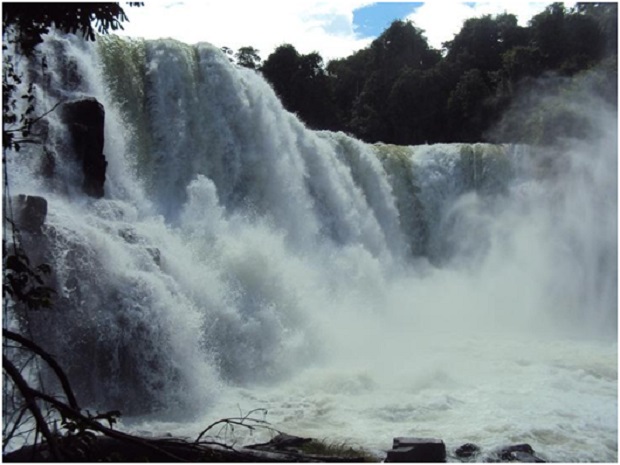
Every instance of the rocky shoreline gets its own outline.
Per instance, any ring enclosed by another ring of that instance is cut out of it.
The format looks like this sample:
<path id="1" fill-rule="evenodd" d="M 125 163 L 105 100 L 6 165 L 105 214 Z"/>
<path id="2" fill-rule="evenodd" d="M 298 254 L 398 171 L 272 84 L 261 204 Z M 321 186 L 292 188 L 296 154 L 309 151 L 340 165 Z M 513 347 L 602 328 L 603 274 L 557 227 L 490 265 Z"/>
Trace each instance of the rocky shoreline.
<path id="1" fill-rule="evenodd" d="M 65 461 L 93 462 L 98 461 L 135 462 L 334 462 L 371 462 L 440 463 L 444 462 L 461 463 L 498 463 L 505 462 L 542 463 L 547 461 L 540 458 L 529 444 L 515 444 L 485 451 L 475 444 L 468 443 L 448 452 L 442 439 L 394 437 L 393 447 L 383 454 L 346 446 L 330 446 L 323 441 L 280 433 L 267 442 L 243 446 L 236 446 L 215 441 L 189 441 L 185 439 L 172 437 L 152 438 L 133 436 L 119 433 L 115 437 L 94 434 L 87 437 L 67 436 L 58 440 Z M 33 446 L 26 446 L 2 456 L 4 462 L 55 462 L 46 443 Z"/>

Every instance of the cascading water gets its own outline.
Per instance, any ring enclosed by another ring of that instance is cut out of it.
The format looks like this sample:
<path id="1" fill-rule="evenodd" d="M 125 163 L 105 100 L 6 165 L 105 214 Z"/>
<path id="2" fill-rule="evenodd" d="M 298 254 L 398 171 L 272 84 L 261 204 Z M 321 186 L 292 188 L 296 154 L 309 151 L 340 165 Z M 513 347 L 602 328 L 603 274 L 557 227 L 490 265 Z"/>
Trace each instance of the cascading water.
<path id="1" fill-rule="evenodd" d="M 188 46 L 171 40 L 145 41 L 101 37 L 95 47 L 68 36 L 50 35 L 42 46 L 50 67 L 43 77 L 31 70 L 40 109 L 50 108 L 60 99 L 92 95 L 106 106 L 105 153 L 108 163 L 104 198 L 92 199 L 79 192 L 78 170 L 62 150 L 68 146 L 66 130 L 53 112 L 47 119 L 47 144 L 56 150 L 56 171 L 51 179 L 41 176 L 35 152 L 14 154 L 8 163 L 12 192 L 44 196 L 49 201 L 44 257 L 54 268 L 58 297 L 55 310 L 31 314 L 28 328 L 64 365 L 83 405 L 124 410 L 126 427 L 193 435 L 215 419 L 258 407 L 270 408 L 269 421 L 291 433 L 351 441 L 386 449 L 394 436 L 441 436 L 451 448 L 470 441 L 489 447 L 510 442 L 528 442 L 554 460 L 617 460 L 617 287 L 616 118 L 599 107 L 593 115 L 600 133 L 595 140 L 572 142 L 561 150 L 515 146 L 450 144 L 410 147 L 365 144 L 341 133 L 312 132 L 284 108 L 258 73 L 234 66 L 211 45 Z"/>

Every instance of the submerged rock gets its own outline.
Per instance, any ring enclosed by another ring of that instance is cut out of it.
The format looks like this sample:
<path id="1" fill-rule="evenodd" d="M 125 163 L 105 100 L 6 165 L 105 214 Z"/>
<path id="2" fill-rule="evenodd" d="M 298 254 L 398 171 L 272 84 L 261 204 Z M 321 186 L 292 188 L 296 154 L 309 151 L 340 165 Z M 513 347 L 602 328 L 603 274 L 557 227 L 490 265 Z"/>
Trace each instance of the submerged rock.
<path id="1" fill-rule="evenodd" d="M 543 463 L 546 461 L 536 456 L 532 447 L 528 443 L 519 444 L 503 447 L 499 452 L 500 461 L 511 461 L 529 463 Z"/>
<path id="2" fill-rule="evenodd" d="M 502 463 L 509 462 L 532 463 L 544 463 L 546 461 L 536 455 L 532 447 L 527 443 L 505 446 L 488 450 L 484 450 L 476 444 L 470 443 L 465 443 L 456 449 L 451 457 L 452 461 L 458 461 L 466 463 L 476 462 L 477 463 Z"/>

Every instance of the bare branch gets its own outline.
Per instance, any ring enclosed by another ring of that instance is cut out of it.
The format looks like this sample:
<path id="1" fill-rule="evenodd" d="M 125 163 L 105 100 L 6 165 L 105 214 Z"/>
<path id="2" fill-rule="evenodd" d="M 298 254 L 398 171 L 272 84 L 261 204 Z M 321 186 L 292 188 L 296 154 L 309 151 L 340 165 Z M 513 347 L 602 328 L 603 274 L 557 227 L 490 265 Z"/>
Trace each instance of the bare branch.
<path id="1" fill-rule="evenodd" d="M 50 366 L 57 376 L 66 395 L 70 406 L 79 412 L 79 407 L 69 382 L 68 378 L 60 366 L 53 357 L 39 346 L 30 340 L 16 333 L 6 329 L 3 329 L 3 337 L 19 343 L 38 355 Z"/>
<path id="2" fill-rule="evenodd" d="M 32 413 L 35 419 L 38 428 L 47 441 L 51 452 L 55 460 L 60 461 L 62 458 L 58 450 L 56 442 L 39 408 L 36 403 L 35 391 L 29 387 L 27 383 L 21 375 L 19 371 L 11 361 L 4 355 L 2 365 L 4 370 L 11 378 L 20 391 L 26 402 L 27 407 Z"/>
<path id="3" fill-rule="evenodd" d="M 282 432 L 274 428 L 266 421 L 250 417 L 250 415 L 259 411 L 266 412 L 265 409 L 260 408 L 249 411 L 245 416 L 221 419 L 211 424 L 200 433 L 194 443 L 199 443 L 202 437 L 213 428 L 218 425 L 222 425 L 226 427 L 235 425 L 244 427 L 252 431 L 258 428 L 262 428 L 279 434 Z"/>

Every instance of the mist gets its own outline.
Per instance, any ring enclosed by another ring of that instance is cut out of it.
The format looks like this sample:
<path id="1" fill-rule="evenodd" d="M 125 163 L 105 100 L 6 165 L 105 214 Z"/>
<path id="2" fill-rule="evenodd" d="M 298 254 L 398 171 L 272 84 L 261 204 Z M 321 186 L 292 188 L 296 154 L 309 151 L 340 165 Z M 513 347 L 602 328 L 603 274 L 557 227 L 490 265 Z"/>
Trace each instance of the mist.
<path id="1" fill-rule="evenodd" d="M 122 409 L 126 429 L 191 435 L 214 420 L 258 408 L 269 409 L 269 422 L 295 434 L 340 439 L 384 449 L 395 436 L 442 437 L 450 447 L 470 441 L 489 447 L 519 441 L 530 442 L 554 460 L 610 460 L 617 456 L 617 120 L 614 110 L 587 94 L 555 92 L 554 104 L 576 111 L 584 129 L 577 138 L 544 138 L 544 143 L 440 144 L 405 147 L 365 144 L 343 133 L 311 131 L 285 109 L 259 73 L 232 65 L 221 51 L 205 43 L 193 47 L 170 40 L 131 41 L 110 37 L 93 46 L 65 37 L 48 37 L 51 89 L 71 97 L 94 96 L 106 107 L 106 195 L 100 199 L 87 198 L 75 188 L 75 162 L 65 155 L 53 181 L 45 180 L 25 157 L 14 161 L 13 190 L 47 197 L 46 258 L 52 265 L 63 313 L 29 314 L 29 328 L 45 348 L 59 357 L 84 404 L 94 409 Z M 520 103 L 500 122 L 497 133 L 529 121 L 531 104 Z M 58 148 L 67 146 L 67 131 L 51 115 L 50 132 Z M 62 72 L 69 62 L 84 79 L 67 83 Z M 43 89 L 37 98 L 51 108 L 57 96 Z M 567 447 L 583 436 L 596 445 L 587 448 Z M 534 100 L 532 86 L 521 102 Z"/>

